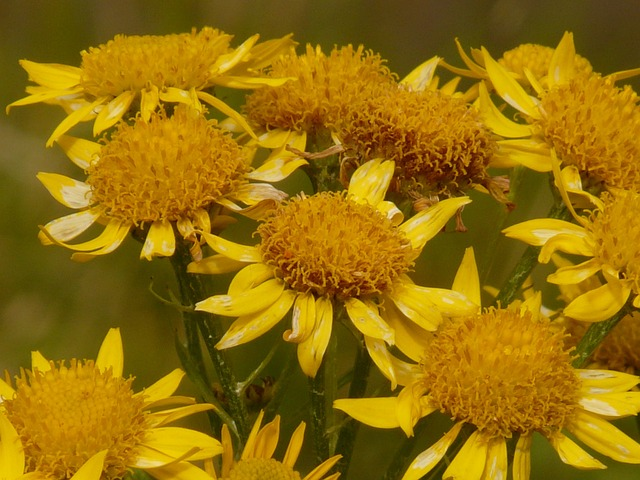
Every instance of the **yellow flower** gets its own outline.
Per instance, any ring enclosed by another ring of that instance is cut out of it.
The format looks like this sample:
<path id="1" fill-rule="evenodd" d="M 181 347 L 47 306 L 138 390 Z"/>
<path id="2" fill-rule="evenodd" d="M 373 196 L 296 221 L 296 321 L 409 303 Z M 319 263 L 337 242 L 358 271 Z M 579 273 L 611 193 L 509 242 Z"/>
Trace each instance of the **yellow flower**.
<path id="1" fill-rule="evenodd" d="M 576 370 L 571 365 L 571 355 L 564 345 L 563 332 L 539 314 L 539 305 L 526 302 L 519 308 L 501 309 L 491 308 L 472 316 L 457 318 L 444 323 L 430 338 L 419 365 L 410 370 L 413 378 L 396 397 L 336 400 L 333 406 L 362 422 L 378 428 L 402 428 L 408 436 L 413 435 L 413 428 L 420 419 L 439 409 L 455 422 L 443 437 L 416 457 L 403 475 L 403 480 L 417 480 L 428 474 L 443 458 L 464 427 L 471 433 L 453 459 L 449 460 L 443 478 L 487 479 L 508 478 L 507 440 L 517 436 L 512 468 L 514 480 L 529 480 L 532 435 L 537 431 L 548 440 L 564 462 L 581 469 L 607 468 L 565 434 L 565 430 L 594 450 L 621 462 L 640 463 L 640 445 L 611 424 L 608 420 L 637 414 L 640 409 L 640 392 L 628 392 L 640 379 L 629 374 L 603 370 Z"/>
<path id="2" fill-rule="evenodd" d="M 190 461 L 208 459 L 223 452 L 220 442 L 200 432 L 180 427 L 166 427 L 168 423 L 192 414 L 211 409 L 211 404 L 196 404 L 193 398 L 172 396 L 184 375 L 178 368 L 142 392 L 134 393 L 131 387 L 133 377 L 123 378 L 123 352 L 119 329 L 110 329 L 103 342 L 95 361 L 71 359 L 70 363 L 49 361 L 38 352 L 32 352 L 32 370 L 22 369 L 14 386 L 0 379 L 0 479 L 15 480 L 23 478 L 91 480 L 121 479 L 130 468 L 144 469 L 149 472 L 162 472 L 164 468 L 180 465 L 187 469 Z"/>
<path id="3" fill-rule="evenodd" d="M 640 108 L 637 95 L 629 85 L 622 88 L 615 85 L 616 81 L 638 73 L 640 69 L 603 76 L 596 73 L 578 72 L 580 63 L 576 58 L 572 36 L 565 35 L 553 54 L 544 83 L 529 77 L 538 97 L 532 97 L 503 66 L 496 62 L 483 47 L 482 52 L 487 74 L 498 95 L 519 113 L 526 123 L 517 123 L 509 119 L 492 103 L 484 83 L 480 84 L 479 108 L 483 112 L 487 125 L 496 133 L 506 138 L 500 141 L 495 165 L 504 167 L 520 164 L 538 171 L 551 171 L 550 151 L 554 149 L 563 165 L 575 165 L 588 186 L 640 190 L 640 169 L 634 159 L 640 155 Z"/>
<path id="4" fill-rule="evenodd" d="M 51 221 L 41 229 L 40 240 L 46 244 L 55 243 L 76 251 L 72 258 L 84 260 L 108 253 L 117 248 L 132 229 L 146 239 L 140 255 L 148 260 L 156 256 L 172 256 L 176 244 L 174 228 L 183 237 L 197 243 L 194 229 L 208 232 L 211 228 L 209 212 L 217 204 L 236 211 L 242 211 L 235 199 L 251 206 L 243 211 L 248 215 L 258 215 L 266 205 L 283 199 L 285 195 L 268 184 L 248 183 L 250 179 L 274 178 L 280 179 L 291 173 L 276 163 L 266 163 L 257 171 L 249 172 L 252 152 L 239 146 L 229 134 L 191 108 L 187 106 L 176 108 L 172 116 L 153 112 L 147 122 L 140 115 L 132 125 L 121 123 L 109 140 L 100 143 L 64 136 L 58 141 L 71 160 L 86 171 L 88 175 L 85 182 L 53 173 L 41 173 L 37 176 L 57 201 L 79 212 Z M 97 222 L 107 225 L 98 237 L 79 244 L 67 244 Z"/>
<path id="5" fill-rule="evenodd" d="M 640 245 L 640 194 L 621 190 L 613 193 L 604 192 L 600 200 L 594 199 L 598 207 L 588 216 L 575 216 L 580 225 L 557 219 L 533 219 L 507 228 L 502 232 L 508 237 L 518 239 L 528 244 L 542 247 L 539 256 L 539 262 L 547 263 L 556 251 L 574 255 L 592 257 L 580 264 L 561 267 L 546 280 L 559 285 L 576 285 L 598 273 L 602 275 L 603 285 L 594 287 L 574 298 L 563 310 L 563 315 L 582 321 L 595 322 L 605 320 L 619 312 L 631 297 L 634 308 L 640 307 Z"/>
<path id="6" fill-rule="evenodd" d="M 301 423 L 292 435 L 282 462 L 272 458 L 279 440 L 280 428 L 280 415 L 260 429 L 263 418 L 263 412 L 261 411 L 255 423 L 239 459 L 234 459 L 234 453 L 231 438 L 227 427 L 223 424 L 222 435 L 222 445 L 223 449 L 221 470 L 219 476 L 208 464 L 208 471 L 213 475 L 213 479 L 228 480 L 336 480 L 341 475 L 337 473 L 328 476 L 324 476 L 337 462 L 342 455 L 336 455 L 326 460 L 304 477 L 298 472 L 293 469 L 302 447 L 305 429 L 305 422 Z"/>
<path id="7" fill-rule="evenodd" d="M 219 254 L 189 265 L 189 271 L 196 273 L 218 273 L 241 269 L 230 284 L 228 294 L 214 296 L 198 303 L 195 309 L 237 318 L 218 344 L 217 348 L 227 348 L 253 340 L 273 327 L 293 308 L 292 328 L 284 332 L 284 340 L 298 344 L 298 360 L 307 376 L 316 376 L 331 335 L 335 308 L 343 305 L 352 323 L 364 336 L 369 353 L 376 364 L 392 381 L 395 376 L 386 346 L 395 343 L 395 330 L 406 324 L 428 330 L 435 330 L 444 315 L 460 315 L 474 310 L 474 304 L 457 291 L 416 286 L 406 274 L 426 243 L 440 231 L 457 210 L 471 201 L 466 197 L 443 200 L 401 224 L 402 215 L 393 203 L 383 200 L 394 170 L 394 162 L 373 160 L 356 169 L 347 192 L 337 193 L 326 192 L 307 197 L 302 195 L 279 207 L 258 228 L 259 246 L 242 246 L 211 234 L 203 234 L 206 242 Z"/>
<path id="8" fill-rule="evenodd" d="M 28 96 L 13 103 L 8 107 L 44 102 L 62 105 L 69 115 L 61 122 L 47 141 L 48 146 L 79 122 L 95 119 L 93 130 L 95 135 L 115 124 L 134 107 L 146 119 L 163 103 L 187 104 L 201 110 L 201 100 L 231 117 L 248 130 L 251 131 L 241 115 L 206 90 L 216 86 L 245 89 L 273 85 L 280 85 L 288 79 L 263 76 L 261 72 L 271 61 L 294 44 L 289 36 L 256 44 L 259 35 L 252 36 L 236 49 L 229 46 L 233 36 L 206 26 L 198 32 L 157 36 L 133 36 L 119 35 L 105 44 L 81 52 L 82 62 L 80 67 L 58 64 L 43 64 L 25 60 L 20 62 L 36 86 L 27 87 Z"/>

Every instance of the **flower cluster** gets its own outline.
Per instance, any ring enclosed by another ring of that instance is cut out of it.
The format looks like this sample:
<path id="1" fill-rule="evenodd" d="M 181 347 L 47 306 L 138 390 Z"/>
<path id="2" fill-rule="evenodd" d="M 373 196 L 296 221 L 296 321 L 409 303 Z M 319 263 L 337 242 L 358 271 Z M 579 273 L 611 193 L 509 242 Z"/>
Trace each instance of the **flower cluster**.
<path id="1" fill-rule="evenodd" d="M 110 330 L 95 360 L 49 361 L 35 351 L 31 369 L 0 382 L 0 477 L 89 480 L 126 478 L 141 469 L 157 479 L 335 479 L 349 471 L 358 422 L 382 429 L 399 428 L 411 438 L 436 410 L 451 419 L 450 429 L 406 464 L 389 467 L 406 480 L 417 480 L 442 469 L 443 478 L 485 479 L 530 477 L 533 434 L 544 436 L 564 463 L 583 469 L 601 469 L 607 466 L 577 443 L 621 463 L 640 464 L 640 443 L 611 422 L 640 412 L 638 365 L 640 288 L 640 110 L 637 93 L 620 83 L 640 69 L 603 75 L 576 52 L 572 34 L 566 33 L 555 48 L 527 43 L 504 53 L 497 61 L 485 47 L 467 52 L 456 40 L 465 69 L 434 55 L 401 79 L 378 53 L 349 45 L 326 50 L 309 44 L 301 54 L 291 36 L 259 43 L 257 34 L 234 48 L 231 36 L 210 27 L 184 34 L 157 36 L 121 36 L 82 52 L 80 67 L 20 61 L 34 85 L 10 107 L 44 102 L 63 108 L 67 115 L 49 137 L 84 174 L 81 180 L 50 172 L 37 177 L 55 199 L 75 212 L 40 226 L 40 242 L 69 248 L 80 262 L 114 252 L 129 236 L 141 242 L 141 259 L 169 258 L 181 291 L 169 300 L 183 316 L 175 341 L 184 368 L 206 402 L 173 395 L 184 373 L 179 369 L 137 394 L 124 374 L 119 330 Z M 500 288 L 482 284 L 474 252 L 495 249 L 495 244 L 464 248 L 448 263 L 455 275 L 451 284 L 421 270 L 423 258 L 437 254 L 430 241 L 448 235 L 464 242 L 463 217 L 483 216 L 472 200 L 483 196 L 503 212 L 494 229 L 532 246 Z M 282 417 L 276 414 L 297 371 L 307 377 L 316 459 L 307 476 L 293 469 L 302 451 L 305 422 L 295 429 L 282 461 L 274 459 Z M 548 178 L 555 202 L 548 216 L 507 226 L 508 214 L 520 201 L 518 182 L 526 168 Z M 228 350 L 250 343 L 266 348 L 259 365 L 241 382 Z M 166 423 L 206 410 L 214 436 Z M 297 356 L 277 378 L 261 377 L 281 348 Z M 241 106 L 226 105 L 216 94 L 222 88 L 250 90 Z M 230 236 L 226 227 L 239 219 L 255 227 L 250 239 Z M 380 373 L 387 395 L 373 395 L 366 385 L 371 369 Z M 311 187 L 285 192 L 273 186 L 293 174 Z M 559 267 L 542 281 L 531 274 L 535 265 L 552 261 Z M 92 138 L 69 134 L 81 122 L 93 122 Z M 350 370 L 341 364 L 350 354 L 356 358 Z M 496 295 L 488 304 L 483 289 Z"/>

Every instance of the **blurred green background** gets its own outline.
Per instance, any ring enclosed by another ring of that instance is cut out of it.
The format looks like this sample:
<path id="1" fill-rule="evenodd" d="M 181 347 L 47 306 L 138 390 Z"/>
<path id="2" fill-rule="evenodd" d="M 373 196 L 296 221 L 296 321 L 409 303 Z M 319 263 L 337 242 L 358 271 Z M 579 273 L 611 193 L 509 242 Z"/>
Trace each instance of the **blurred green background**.
<path id="1" fill-rule="evenodd" d="M 388 66 L 401 76 L 426 59 L 437 54 L 460 66 L 453 39 L 457 36 L 466 47 L 484 45 L 497 57 L 505 50 L 527 42 L 555 46 L 566 29 L 574 32 L 577 52 L 589 59 L 597 71 L 608 73 L 640 66 L 640 2 L 636 0 L 553 0 L 349 1 L 255 0 L 199 1 L 113 0 L 109 1 L 65 0 L 0 0 L 0 105 L 4 106 L 23 96 L 28 77 L 18 64 L 18 59 L 79 65 L 79 51 L 104 43 L 117 34 L 161 34 L 187 32 L 193 27 L 212 26 L 236 36 L 234 46 L 256 32 L 265 40 L 293 32 L 298 43 L 320 44 L 327 52 L 333 45 L 362 44 L 388 59 Z M 171 343 L 177 312 L 155 300 L 148 290 L 151 279 L 159 292 L 174 285 L 168 261 L 138 261 L 140 245 L 131 240 L 112 254 L 83 265 L 70 261 L 70 252 L 57 247 L 42 247 L 37 239 L 37 226 L 70 212 L 52 199 L 34 176 L 41 170 L 75 175 L 79 173 L 58 147 L 44 148 L 45 140 L 62 118 L 62 110 L 47 105 L 13 108 L 9 117 L 0 114 L 0 372 L 6 368 L 14 375 L 20 366 L 29 366 L 31 350 L 40 350 L 49 358 L 93 358 L 109 326 L 120 326 L 123 335 L 126 373 L 137 375 L 137 388 L 149 384 L 179 364 Z M 428 285 L 449 287 L 464 245 L 476 245 L 480 264 L 486 269 L 489 283 L 501 281 L 521 247 L 505 242 L 486 248 L 491 221 L 500 211 L 493 201 L 478 197 L 476 214 L 464 216 L 470 231 L 453 239 L 450 235 L 430 243 L 418 267 Z M 639 477 L 640 467 L 610 465 L 606 472 L 581 472 L 562 465 L 548 445 L 538 441 L 532 478 L 594 479 Z M 354 469 L 369 473 L 359 478 L 375 478 L 391 457 L 379 456 L 385 445 L 401 442 L 401 432 L 380 432 L 364 427 L 360 433 L 369 440 L 359 447 Z M 529 201 L 519 203 L 511 222 L 547 209 L 545 198 L 532 191 Z M 267 343 L 263 342 L 240 351 L 258 356 Z M 299 378 L 294 384 L 305 389 L 305 382 Z M 502 252 L 505 244 L 511 251 L 510 257 Z M 638 80 L 630 82 L 638 89 Z"/>

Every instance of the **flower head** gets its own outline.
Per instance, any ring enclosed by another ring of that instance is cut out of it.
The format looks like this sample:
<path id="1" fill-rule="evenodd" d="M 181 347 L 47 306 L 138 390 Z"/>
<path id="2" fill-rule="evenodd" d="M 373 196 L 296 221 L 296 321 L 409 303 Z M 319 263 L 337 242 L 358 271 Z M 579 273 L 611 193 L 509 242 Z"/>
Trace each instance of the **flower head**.
<path id="1" fill-rule="evenodd" d="M 78 212 L 52 221 L 43 227 L 40 236 L 43 243 L 56 243 L 76 251 L 74 258 L 81 260 L 108 253 L 117 248 L 131 230 L 138 230 L 146 240 L 140 257 L 171 256 L 175 248 L 175 230 L 183 237 L 197 243 L 194 230 L 211 231 L 209 212 L 216 204 L 238 211 L 242 210 L 233 200 L 238 200 L 256 209 L 265 203 L 281 200 L 285 195 L 267 184 L 248 183 L 250 178 L 259 178 L 263 171 L 280 177 L 288 175 L 275 164 L 264 164 L 260 172 L 250 172 L 251 152 L 239 146 L 231 136 L 217 125 L 189 107 L 178 107 L 170 117 L 162 112 L 152 113 L 148 122 L 139 116 L 133 124 L 121 123 L 109 140 L 99 143 L 63 136 L 58 140 L 68 156 L 89 174 L 84 182 L 56 174 L 39 173 L 39 179 L 57 200 Z M 98 238 L 77 244 L 68 244 L 97 221 L 107 225 Z"/>
<path id="2" fill-rule="evenodd" d="M 273 458 L 279 439 L 280 429 L 280 417 L 276 416 L 274 420 L 261 427 L 264 412 L 260 412 L 242 452 L 239 459 L 235 460 L 233 448 L 228 428 L 224 424 L 222 432 L 222 445 L 223 449 L 221 470 L 219 476 L 211 469 L 214 479 L 228 480 L 336 480 L 341 475 L 337 473 L 325 477 L 326 473 L 334 466 L 342 456 L 336 455 L 326 460 L 303 478 L 300 473 L 293 469 L 302 447 L 305 429 L 305 422 L 301 423 L 292 435 L 282 462 Z"/>
<path id="3" fill-rule="evenodd" d="M 31 370 L 23 369 L 13 385 L 0 379 L 0 460 L 0 477 L 12 480 L 31 474 L 50 479 L 99 480 L 121 479 L 130 467 L 144 469 L 150 472 L 162 472 L 165 467 L 175 465 L 189 465 L 187 461 L 207 459 L 222 452 L 221 443 L 203 433 L 180 427 L 166 427 L 168 423 L 191 414 L 210 409 L 211 405 L 195 404 L 195 400 L 185 397 L 171 397 L 185 373 L 177 369 L 146 389 L 134 394 L 131 384 L 134 379 L 122 377 L 123 362 L 122 343 L 118 329 L 110 329 L 95 360 L 48 361 L 38 352 L 33 353 Z"/>
<path id="4" fill-rule="evenodd" d="M 133 108 L 146 119 L 163 103 L 187 104 L 200 110 L 202 101 L 231 116 L 250 131 L 242 117 L 230 107 L 206 91 L 210 87 L 221 86 L 233 88 L 255 88 L 267 85 L 279 85 L 288 80 L 274 77 L 267 78 L 259 72 L 273 59 L 293 45 L 290 36 L 257 44 L 258 35 L 254 35 L 237 48 L 230 47 L 232 36 L 213 28 L 206 27 L 198 32 L 157 36 L 133 36 L 119 35 L 105 44 L 81 52 L 82 62 L 80 67 L 57 64 L 41 64 L 26 60 L 20 62 L 36 85 L 27 88 L 29 96 L 12 103 L 9 107 L 43 102 L 61 104 L 70 114 L 55 130 L 46 144 L 50 145 L 63 134 L 79 122 L 94 119 L 94 136 L 113 125 Z"/>
<path id="5" fill-rule="evenodd" d="M 396 328 L 434 330 L 444 315 L 460 315 L 475 309 L 474 304 L 462 294 L 449 290 L 416 286 L 406 274 L 427 241 L 437 234 L 458 209 L 470 201 L 466 196 L 442 201 L 401 224 L 402 215 L 393 203 L 383 200 L 394 170 L 394 162 L 373 160 L 356 169 L 346 193 L 321 193 L 311 196 L 302 195 L 278 207 L 258 228 L 260 243 L 255 246 L 241 246 L 211 234 L 203 234 L 206 241 L 219 254 L 190 265 L 189 271 L 196 273 L 218 273 L 242 268 L 231 283 L 228 294 L 213 296 L 197 304 L 196 309 L 237 318 L 218 344 L 217 348 L 226 348 L 245 343 L 263 334 L 274 326 L 293 308 L 292 328 L 284 332 L 284 340 L 298 344 L 298 357 L 304 373 L 315 377 L 331 335 L 335 307 L 343 305 L 352 324 L 364 335 L 369 352 L 376 363 L 391 379 L 395 378 L 385 344 L 394 345 Z"/>
<path id="6" fill-rule="evenodd" d="M 505 235 L 542 248 L 539 255 L 539 262 L 547 263 L 556 251 L 592 258 L 576 265 L 563 266 L 546 278 L 549 282 L 561 285 L 576 285 L 599 273 L 603 283 L 577 296 L 563 310 L 564 315 L 578 320 L 592 322 L 606 320 L 621 310 L 630 298 L 637 309 L 640 305 L 640 247 L 636 239 L 640 238 L 640 195 L 631 191 L 618 191 L 611 194 L 605 192 L 600 200 L 593 200 L 599 206 L 587 216 L 576 217 L 579 225 L 558 219 L 534 219 L 511 226 L 504 230 Z"/>
<path id="7" fill-rule="evenodd" d="M 568 431 L 579 440 L 595 450 L 621 462 L 640 463 L 640 445 L 610 424 L 608 420 L 636 414 L 640 409 L 640 393 L 627 391 L 639 381 L 638 377 L 618 372 L 598 370 L 575 370 L 571 364 L 571 355 L 563 341 L 563 332 L 525 303 L 521 308 L 487 309 L 476 314 L 447 321 L 434 333 L 426 348 L 418 369 L 413 369 L 413 378 L 397 397 L 337 400 L 334 405 L 359 421 L 381 428 L 401 427 L 407 435 L 412 435 L 414 425 L 423 417 L 436 410 L 443 412 L 456 423 L 440 440 L 416 457 L 405 473 L 403 480 L 417 480 L 431 471 L 443 457 L 464 426 L 472 432 L 444 472 L 443 478 L 507 478 L 507 440 L 517 436 L 512 478 L 525 480 L 529 478 L 532 436 L 536 432 L 546 437 L 564 462 L 582 469 L 606 468 L 603 464 L 590 455 L 563 432 Z"/>

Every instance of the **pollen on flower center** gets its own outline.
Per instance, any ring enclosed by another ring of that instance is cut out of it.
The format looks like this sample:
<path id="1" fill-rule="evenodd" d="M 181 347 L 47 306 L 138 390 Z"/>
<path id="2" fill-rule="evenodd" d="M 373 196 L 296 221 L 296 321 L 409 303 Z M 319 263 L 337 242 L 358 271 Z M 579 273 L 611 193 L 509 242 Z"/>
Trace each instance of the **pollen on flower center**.
<path id="1" fill-rule="evenodd" d="M 223 478 L 223 480 L 301 480 L 300 474 L 282 463 L 272 458 L 248 458 L 241 460 L 235 464 L 229 473 L 228 477 Z"/>
<path id="2" fill-rule="evenodd" d="M 484 184 L 489 177 L 485 170 L 494 153 L 496 145 L 488 129 L 482 124 L 479 114 L 462 99 L 436 91 L 413 91 L 397 87 L 379 89 L 377 94 L 351 104 L 339 127 L 338 132 L 347 155 L 368 159 L 379 157 L 395 161 L 397 182 L 424 196 L 443 193 L 456 193 L 467 189 L 475 184 Z M 392 185 L 392 190 L 399 187 Z"/>
<path id="3" fill-rule="evenodd" d="M 416 254 L 406 236 L 391 224 L 389 220 L 372 206 L 351 201 L 344 193 L 323 192 L 309 197 L 303 196 L 294 199 L 280 207 L 257 229 L 262 241 L 260 245 L 264 263 L 274 266 L 277 277 L 283 280 L 293 289 L 304 292 L 313 292 L 318 295 L 336 296 L 346 298 L 388 291 L 396 278 L 411 268 Z"/>
<path id="4" fill-rule="evenodd" d="M 552 433 L 562 428 L 577 407 L 579 381 L 571 365 L 571 358 L 563 343 L 563 332 L 552 328 L 548 321 L 534 319 L 529 311 L 522 315 L 516 310 L 490 309 L 478 316 L 456 319 L 442 326 L 427 349 L 422 364 L 425 385 L 434 404 L 456 419 L 472 424 L 490 438 L 500 436 L 508 438 L 515 432 L 527 434 L 533 431 Z"/>
<path id="5" fill-rule="evenodd" d="M 159 36 L 131 36 L 119 35 L 105 44 L 82 52 L 81 83 L 86 92 L 96 97 L 107 96 L 117 96 L 125 91 L 139 91 L 153 85 L 160 89 L 167 87 L 174 87 L 186 90 L 205 87 L 210 77 L 210 69 L 219 56 L 228 52 L 231 36 L 216 29 L 207 27 L 196 33 L 195 29 L 189 34 L 178 34 Z"/>
<path id="6" fill-rule="evenodd" d="M 100 151 L 98 160 L 94 161 L 88 169 L 87 183 L 91 186 L 92 202 L 104 207 L 106 215 L 135 225 L 162 220 L 174 221 L 192 215 L 199 209 L 206 209 L 218 199 L 236 190 L 245 181 L 244 174 L 248 171 L 247 160 L 241 147 L 213 121 L 205 118 L 186 108 L 176 108 L 174 114 L 170 117 L 163 113 L 153 114 L 148 123 L 138 117 L 133 125 L 120 124 L 118 130 Z"/>
<path id="7" fill-rule="evenodd" d="M 595 241 L 595 256 L 607 269 L 618 271 L 618 277 L 627 283 L 636 294 L 640 293 L 640 245 L 635 241 L 625 240 L 638 238 L 640 234 L 640 196 L 633 192 L 621 191 L 614 196 L 605 192 L 602 196 L 605 207 L 603 211 L 594 213 L 590 222 L 587 227 Z"/>
<path id="8" fill-rule="evenodd" d="M 248 118 L 253 125 L 265 129 L 279 128 L 289 130 L 311 132 L 321 127 L 327 127 L 335 123 L 348 105 L 358 96 L 365 94 L 369 86 L 393 82 L 394 78 L 380 57 L 364 50 L 362 46 L 356 49 L 351 46 L 336 48 L 328 55 L 324 54 L 319 47 L 315 48 L 308 45 L 305 55 L 289 55 L 273 62 L 271 72 L 272 77 L 292 77 L 298 80 L 288 82 L 281 86 L 264 88 L 255 91 L 247 97 L 245 107 Z"/>
<path id="9" fill-rule="evenodd" d="M 636 160 L 640 155 L 640 108 L 637 94 L 628 85 L 621 89 L 615 85 L 612 79 L 593 74 L 587 77 L 579 76 L 564 84 L 556 86 L 541 97 L 541 108 L 545 113 L 537 125 L 541 134 L 550 145 L 555 148 L 559 158 L 566 164 L 575 165 L 588 178 L 595 182 L 603 182 L 605 186 L 638 191 L 640 187 L 640 165 Z"/>
<path id="10" fill-rule="evenodd" d="M 5 399 L 3 404 L 8 418 L 18 433 L 25 451 L 26 465 L 25 473 L 39 471 L 47 478 L 58 479 L 70 478 L 90 457 L 102 450 L 109 450 L 102 479 L 109 480 L 122 478 L 136 453 L 134 449 L 143 439 L 148 428 L 143 411 L 143 397 L 133 395 L 131 387 L 132 378 L 127 379 L 112 376 L 111 369 L 100 371 L 92 361 L 80 361 L 73 359 L 68 367 L 62 362 L 48 371 L 24 370 L 16 381 L 16 393 L 13 399 Z"/>

